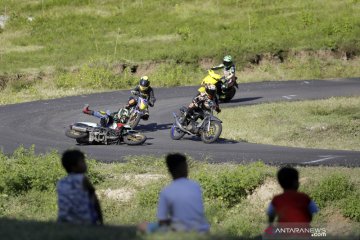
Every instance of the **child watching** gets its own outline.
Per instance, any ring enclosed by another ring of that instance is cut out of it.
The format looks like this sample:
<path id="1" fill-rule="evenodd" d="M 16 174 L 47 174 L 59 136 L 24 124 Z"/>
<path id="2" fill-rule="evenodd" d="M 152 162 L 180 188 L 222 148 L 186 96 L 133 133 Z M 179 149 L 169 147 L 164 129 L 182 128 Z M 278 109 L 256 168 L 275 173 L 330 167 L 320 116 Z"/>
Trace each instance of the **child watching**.
<path id="1" fill-rule="evenodd" d="M 63 153 L 61 161 L 63 166 L 68 174 L 69 175 L 59 180 L 57 184 L 58 202 L 58 222 L 64 222 L 84 224 L 103 224 L 102 214 L 99 202 L 95 193 L 95 189 L 86 176 L 87 168 L 84 154 L 78 150 L 68 150 Z"/>
<path id="2" fill-rule="evenodd" d="M 304 227 L 308 226 L 312 219 L 313 214 L 318 213 L 318 208 L 314 201 L 307 195 L 303 193 L 297 191 L 299 187 L 299 174 L 297 170 L 291 167 L 282 167 L 278 172 L 277 176 L 279 184 L 283 188 L 284 192 L 281 194 L 274 197 L 269 206 L 267 210 L 267 214 L 269 218 L 269 224 L 271 225 L 274 221 L 277 216 L 278 223 L 301 223 Z"/>
<path id="3" fill-rule="evenodd" d="M 185 156 L 180 154 L 169 154 L 166 158 L 166 163 L 169 171 L 173 179 L 173 182 L 167 186 L 161 191 L 158 204 L 157 218 L 159 222 L 155 223 L 144 223 L 139 226 L 139 230 L 143 232 L 168 231 L 186 231 L 209 232 L 209 225 L 205 217 L 202 196 L 202 191 L 199 184 L 187 178 L 188 174 L 188 168 Z"/>

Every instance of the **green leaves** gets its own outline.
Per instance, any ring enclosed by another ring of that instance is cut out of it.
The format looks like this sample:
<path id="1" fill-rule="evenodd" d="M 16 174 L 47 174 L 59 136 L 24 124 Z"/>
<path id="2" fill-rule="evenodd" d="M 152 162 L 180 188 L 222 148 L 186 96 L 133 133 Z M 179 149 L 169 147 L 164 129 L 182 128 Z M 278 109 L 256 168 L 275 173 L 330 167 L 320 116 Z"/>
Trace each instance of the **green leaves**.
<path id="1" fill-rule="evenodd" d="M 194 177 L 201 183 L 199 184 L 203 187 L 204 195 L 205 197 L 211 199 L 217 199 L 223 202 L 230 207 L 238 203 L 243 199 L 257 187 L 262 184 L 267 174 L 266 168 L 264 164 L 260 162 L 252 164 L 236 166 L 236 167 L 220 171 L 216 174 L 209 175 L 207 171 L 203 171 Z"/>

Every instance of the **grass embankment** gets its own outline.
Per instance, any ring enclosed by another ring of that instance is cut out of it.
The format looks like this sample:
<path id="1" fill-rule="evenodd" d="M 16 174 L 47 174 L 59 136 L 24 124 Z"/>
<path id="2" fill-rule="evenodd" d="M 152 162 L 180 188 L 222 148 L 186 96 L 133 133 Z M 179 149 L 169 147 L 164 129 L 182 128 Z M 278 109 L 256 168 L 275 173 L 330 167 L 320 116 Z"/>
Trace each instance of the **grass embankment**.
<path id="1" fill-rule="evenodd" d="M 35 155 L 32 149 L 28 150 L 20 148 L 11 156 L 0 155 L 0 209 L 1 223 L 3 236 L 15 234 L 14 225 L 23 232 L 18 236 L 31 232 L 30 239 L 40 239 L 50 235 L 54 237 L 74 236 L 81 237 L 81 231 L 85 240 L 92 234 L 98 239 L 115 239 L 121 236 L 129 238 L 140 237 L 135 234 L 134 225 L 144 221 L 155 221 L 157 200 L 160 189 L 171 181 L 167 173 L 164 160 L 147 156 L 141 157 L 133 157 L 126 163 L 105 164 L 93 161 L 88 161 L 90 178 L 96 185 L 97 192 L 101 201 L 106 225 L 114 225 L 131 226 L 120 228 L 113 227 L 105 228 L 97 228 L 89 230 L 85 227 L 79 227 L 78 232 L 73 228 L 57 227 L 52 224 L 45 224 L 44 221 L 55 221 L 57 212 L 55 186 L 56 181 L 66 174 L 61 168 L 58 154 L 55 152 L 44 155 Z M 275 180 L 276 168 L 267 166 L 261 163 L 245 165 L 225 164 L 211 164 L 190 160 L 190 177 L 199 181 L 204 191 L 205 208 L 207 217 L 211 224 L 211 237 L 220 239 L 241 236 L 247 238 L 261 235 L 266 224 L 265 210 L 273 195 L 282 192 Z M 323 167 L 300 167 L 301 190 L 309 194 L 318 204 L 321 210 L 314 220 L 314 225 L 326 227 L 328 235 L 360 235 L 360 207 L 358 199 L 360 192 L 359 168 Z M 172 238 L 177 235 L 165 235 L 164 239 Z M 42 228 L 42 231 L 33 231 L 34 228 Z M 200 237 L 198 239 L 208 239 L 210 236 Z M 28 222 L 29 221 L 41 221 L 40 223 Z M 157 239 L 163 235 L 155 235 Z"/>
<path id="2" fill-rule="evenodd" d="M 253 106 L 246 106 L 228 109 L 224 109 L 219 116 L 223 122 L 223 130 L 222 137 L 242 141 L 286 146 L 316 148 L 347 150 L 355 150 L 360 151 L 360 97 L 339 98 L 332 98 L 324 100 L 264 104 Z"/>
<path id="3" fill-rule="evenodd" d="M 255 1 L 214 0 L 200 1 L 135 1 L 125 0 L 120 2 L 113 0 L 103 1 L 97 0 L 71 1 L 67 0 L 39 1 L 12 0 L 0 2 L 0 15 L 6 15 L 10 17 L 0 32 L 0 89 L 0 104 L 112 89 L 127 88 L 134 85 L 140 75 L 145 74 L 150 76 L 155 86 L 167 86 L 197 84 L 205 74 L 204 69 L 218 63 L 224 54 L 234 55 L 240 81 L 251 81 L 283 79 L 324 78 L 360 76 L 360 61 L 356 56 L 359 52 L 360 18 L 358 13 L 360 2 L 355 0 L 338 1 L 334 0 L 298 1 Z"/>

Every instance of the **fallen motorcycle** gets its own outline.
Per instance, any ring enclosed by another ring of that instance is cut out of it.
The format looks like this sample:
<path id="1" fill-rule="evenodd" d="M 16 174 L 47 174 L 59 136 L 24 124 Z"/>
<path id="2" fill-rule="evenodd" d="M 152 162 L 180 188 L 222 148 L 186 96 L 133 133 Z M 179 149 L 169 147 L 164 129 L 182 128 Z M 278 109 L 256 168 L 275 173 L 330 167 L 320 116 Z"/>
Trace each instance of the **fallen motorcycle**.
<path id="1" fill-rule="evenodd" d="M 77 143 L 82 144 L 94 144 L 98 143 L 108 145 L 120 144 L 123 142 L 129 145 L 139 145 L 143 144 L 146 140 L 146 136 L 138 132 L 133 130 L 130 126 L 119 123 L 118 124 L 114 123 L 111 127 L 102 127 L 95 123 L 89 122 L 78 122 L 73 124 L 66 130 L 65 135 L 68 137 L 75 139 Z"/>
<path id="2" fill-rule="evenodd" d="M 181 107 L 179 116 L 175 113 L 173 113 L 175 120 L 174 124 L 172 126 L 170 131 L 170 135 L 173 140 L 178 140 L 182 138 L 186 134 L 193 136 L 200 136 L 202 141 L 205 143 L 213 143 L 218 139 L 221 134 L 222 130 L 222 121 L 213 115 L 213 111 L 215 107 L 214 103 L 209 110 L 201 110 L 195 111 L 191 117 L 187 116 L 186 111 L 187 113 L 187 107 Z"/>

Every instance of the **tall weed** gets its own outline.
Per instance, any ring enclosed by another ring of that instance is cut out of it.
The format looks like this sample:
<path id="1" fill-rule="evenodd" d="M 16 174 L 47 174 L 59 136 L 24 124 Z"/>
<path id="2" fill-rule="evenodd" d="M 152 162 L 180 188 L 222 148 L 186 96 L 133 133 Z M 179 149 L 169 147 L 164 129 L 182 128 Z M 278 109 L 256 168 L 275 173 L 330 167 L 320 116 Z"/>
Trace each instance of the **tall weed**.
<path id="1" fill-rule="evenodd" d="M 62 167 L 58 153 L 55 151 L 42 155 L 35 154 L 35 147 L 33 146 L 28 149 L 20 147 L 14 151 L 14 153 L 10 156 L 0 153 L 0 194 L 18 195 L 33 189 L 39 191 L 50 191 L 54 190 L 58 180 L 66 175 L 66 173 Z M 89 177 L 95 184 L 101 182 L 104 178 L 95 168 L 96 162 L 89 160 L 91 161 L 87 161 Z"/>

